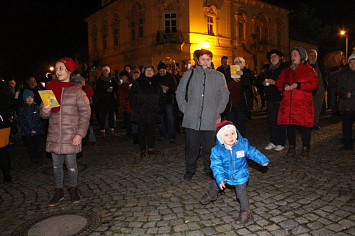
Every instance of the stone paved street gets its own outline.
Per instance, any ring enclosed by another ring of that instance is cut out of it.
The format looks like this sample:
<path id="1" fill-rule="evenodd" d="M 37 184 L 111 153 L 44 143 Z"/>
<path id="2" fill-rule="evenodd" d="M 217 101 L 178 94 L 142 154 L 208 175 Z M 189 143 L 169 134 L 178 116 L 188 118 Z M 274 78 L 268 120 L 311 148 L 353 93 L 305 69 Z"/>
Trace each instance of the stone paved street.
<path id="1" fill-rule="evenodd" d="M 52 176 L 51 159 L 44 158 L 40 165 L 32 166 L 26 155 L 26 150 L 23 145 L 11 146 L 13 160 L 12 167 L 13 182 L 9 184 L 0 184 L 0 235 L 11 235 L 20 227 L 29 222 L 33 222 L 47 215 L 66 212 L 93 212 L 101 216 L 101 225 L 90 235 L 266 235 L 355 235 L 355 152 L 337 151 L 341 144 L 341 123 L 335 123 L 328 117 L 324 117 L 321 121 L 322 130 L 312 131 L 312 140 L 311 159 L 302 162 L 297 159 L 286 159 L 282 157 L 286 152 L 264 151 L 264 147 L 268 142 L 268 127 L 265 115 L 261 114 L 246 123 L 249 142 L 267 155 L 271 162 L 267 169 L 260 167 L 253 163 L 249 162 L 250 176 L 248 190 L 254 221 L 245 226 L 237 226 L 234 221 L 239 212 L 239 205 L 233 189 L 226 189 L 223 195 L 219 195 L 218 200 L 206 206 L 200 204 L 199 200 L 210 184 L 209 178 L 203 174 L 202 162 L 200 159 L 198 171 L 191 181 L 184 181 L 184 135 L 178 136 L 176 144 L 165 142 L 157 142 L 157 149 L 163 151 L 161 155 L 143 159 L 139 158 L 139 147 L 125 138 L 122 129 L 116 136 L 98 137 L 98 142 L 94 145 L 85 145 L 82 157 L 78 160 L 79 168 L 79 189 L 82 199 L 79 204 L 71 204 L 66 190 L 64 199 L 58 207 L 50 208 L 47 204 L 54 191 Z M 298 135 L 298 154 L 301 147 L 300 133 Z M 138 164 L 134 164 L 135 157 L 139 159 Z"/>

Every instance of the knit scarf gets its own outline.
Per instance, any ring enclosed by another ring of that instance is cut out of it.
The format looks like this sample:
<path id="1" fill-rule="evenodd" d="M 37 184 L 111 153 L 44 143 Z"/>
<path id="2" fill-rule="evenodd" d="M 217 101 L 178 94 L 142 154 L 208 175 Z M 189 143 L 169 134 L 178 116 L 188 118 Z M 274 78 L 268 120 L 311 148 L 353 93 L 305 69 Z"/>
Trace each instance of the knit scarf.
<path id="1" fill-rule="evenodd" d="M 61 82 L 56 79 L 53 79 L 49 84 L 47 88 L 48 90 L 52 90 L 59 104 L 61 104 L 62 87 L 63 88 L 65 88 L 74 86 L 76 84 L 69 82 Z M 56 113 L 60 111 L 60 106 L 58 107 L 52 108 L 51 112 L 52 112 Z"/>

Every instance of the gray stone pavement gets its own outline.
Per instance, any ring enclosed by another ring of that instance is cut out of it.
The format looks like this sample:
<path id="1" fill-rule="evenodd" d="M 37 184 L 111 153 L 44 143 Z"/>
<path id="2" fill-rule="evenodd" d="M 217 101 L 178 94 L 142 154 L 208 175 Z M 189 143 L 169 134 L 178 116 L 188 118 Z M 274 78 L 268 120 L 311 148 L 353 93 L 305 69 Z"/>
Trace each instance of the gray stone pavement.
<path id="1" fill-rule="evenodd" d="M 236 199 L 233 189 L 226 189 L 217 201 L 204 206 L 199 203 L 200 196 L 209 188 L 210 180 L 203 173 L 203 165 L 200 159 L 197 173 L 191 181 L 184 181 L 184 137 L 180 134 L 175 145 L 165 142 L 157 142 L 157 149 L 162 151 L 162 155 L 139 159 L 139 147 L 125 138 L 122 130 L 116 136 L 98 137 L 98 142 L 94 145 L 85 145 L 83 155 L 79 160 L 79 189 L 82 199 L 79 204 L 71 204 L 67 191 L 64 199 L 58 207 L 51 208 L 46 205 L 53 193 L 51 160 L 44 158 L 40 165 L 32 166 L 26 156 L 26 150 L 23 145 L 11 146 L 13 161 L 12 175 L 14 181 L 9 184 L 0 184 L 0 235 L 11 235 L 21 226 L 55 213 L 93 212 L 101 216 L 101 224 L 91 235 L 280 235 L 355 235 L 355 152 L 337 151 L 341 144 L 341 123 L 332 123 L 329 117 L 323 117 L 321 121 L 323 128 L 312 132 L 312 140 L 311 159 L 302 162 L 297 159 L 286 159 L 282 157 L 286 152 L 264 151 L 263 147 L 268 143 L 268 127 L 265 115 L 259 115 L 246 123 L 249 142 L 267 155 L 271 162 L 267 170 L 249 162 L 250 176 L 248 192 L 255 221 L 244 226 L 238 226 L 233 222 L 239 212 L 239 204 Z M 300 134 L 298 134 L 298 154 L 301 146 Z M 136 164 L 132 163 L 136 156 L 140 161 Z"/>

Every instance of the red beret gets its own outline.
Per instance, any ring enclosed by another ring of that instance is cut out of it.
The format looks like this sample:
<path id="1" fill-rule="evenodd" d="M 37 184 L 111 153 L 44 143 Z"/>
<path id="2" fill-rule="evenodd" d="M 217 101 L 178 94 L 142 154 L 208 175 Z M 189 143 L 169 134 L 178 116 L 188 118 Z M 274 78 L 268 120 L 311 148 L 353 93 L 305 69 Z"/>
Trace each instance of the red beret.
<path id="1" fill-rule="evenodd" d="M 60 62 L 64 63 L 64 64 L 68 70 L 72 73 L 77 70 L 77 66 L 75 62 L 70 58 L 69 57 L 65 57 L 60 59 L 55 63 Z"/>

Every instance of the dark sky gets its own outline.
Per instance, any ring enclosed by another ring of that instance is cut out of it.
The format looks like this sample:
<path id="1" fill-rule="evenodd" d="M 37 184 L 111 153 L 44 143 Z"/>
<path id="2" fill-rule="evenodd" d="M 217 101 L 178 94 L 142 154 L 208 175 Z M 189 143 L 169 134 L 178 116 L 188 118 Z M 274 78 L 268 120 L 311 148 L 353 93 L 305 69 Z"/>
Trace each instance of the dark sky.
<path id="1" fill-rule="evenodd" d="M 42 68 L 46 68 L 57 59 L 64 56 L 72 56 L 73 52 L 82 50 L 87 51 L 87 25 L 84 19 L 97 11 L 101 6 L 101 0 L 0 0 L 0 77 L 4 77 L 8 78 L 12 76 L 18 79 L 23 79 Z M 309 5 L 323 22 L 328 24 L 339 25 L 339 29 L 343 27 L 351 29 L 355 33 L 354 4 L 353 0 L 334 1 L 320 0 L 307 1 L 307 0 L 268 0 L 265 2 L 278 3 L 292 10 L 297 8 L 297 4 L 303 2 Z M 352 36 L 349 43 L 351 44 Z"/>
<path id="2" fill-rule="evenodd" d="M 101 0 L 95 0 L 0 0 L 0 76 L 8 77 L 14 75 L 17 77 L 26 77 L 32 74 L 41 67 L 47 68 L 48 65 L 63 56 L 71 56 L 72 51 L 77 51 L 82 49 L 87 50 L 87 24 L 84 19 L 89 16 L 100 8 Z"/>

